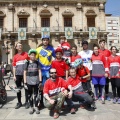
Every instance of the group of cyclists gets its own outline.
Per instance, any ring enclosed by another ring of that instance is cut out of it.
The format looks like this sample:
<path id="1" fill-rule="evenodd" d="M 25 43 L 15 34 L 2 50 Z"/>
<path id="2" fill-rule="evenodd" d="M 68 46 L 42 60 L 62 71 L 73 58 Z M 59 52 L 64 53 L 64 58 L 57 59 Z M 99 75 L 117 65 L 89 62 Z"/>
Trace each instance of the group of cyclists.
<path id="1" fill-rule="evenodd" d="M 50 45 L 50 39 L 48 35 L 42 36 L 42 44 L 36 49 L 29 49 L 28 53 L 23 51 L 21 42 L 18 42 L 15 47 L 17 51 L 13 58 L 13 78 L 16 84 L 16 88 L 21 88 L 23 82 L 25 90 L 25 107 L 27 110 L 30 106 L 30 114 L 34 113 L 39 114 L 40 112 L 39 106 L 42 107 L 44 106 L 51 110 L 55 111 L 53 116 L 55 119 L 59 117 L 60 110 L 64 107 L 64 102 L 65 100 L 70 110 L 70 113 L 73 114 L 76 112 L 73 101 L 78 101 L 81 108 L 96 108 L 95 101 L 99 99 L 104 105 L 106 98 L 109 102 L 111 99 L 109 95 L 109 82 L 111 82 L 113 95 L 113 103 L 117 103 L 120 104 L 120 58 L 117 54 L 117 50 L 116 46 L 112 46 L 110 50 L 105 49 L 105 40 L 101 39 L 99 42 L 99 46 L 95 45 L 93 47 L 93 51 L 88 49 L 88 43 L 86 40 L 82 41 L 83 51 L 77 52 L 77 45 L 70 45 L 67 41 L 65 36 L 60 36 L 60 42 L 59 46 L 55 49 Z M 18 102 L 14 109 L 18 109 L 22 106 L 21 95 L 21 91 L 17 91 L 17 95 Z M 94 93 L 92 92 L 91 81 L 94 86 Z M 40 99 L 38 99 L 38 95 L 40 92 Z"/>

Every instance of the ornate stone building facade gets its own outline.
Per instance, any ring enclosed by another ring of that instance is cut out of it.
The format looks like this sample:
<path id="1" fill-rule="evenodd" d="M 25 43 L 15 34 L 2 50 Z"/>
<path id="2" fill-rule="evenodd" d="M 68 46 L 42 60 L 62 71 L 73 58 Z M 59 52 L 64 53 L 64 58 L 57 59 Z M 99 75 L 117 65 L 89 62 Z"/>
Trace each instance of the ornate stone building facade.
<path id="1" fill-rule="evenodd" d="M 14 49 L 13 45 L 18 41 L 18 32 L 19 28 L 26 28 L 26 38 L 25 40 L 21 40 L 23 44 L 23 48 L 26 52 L 27 51 L 31 48 L 36 48 L 41 42 L 42 29 L 45 28 L 50 31 L 50 36 L 52 45 L 56 47 L 58 44 L 59 37 L 62 35 L 65 35 L 65 29 L 66 27 L 70 28 L 71 31 L 72 29 L 72 38 L 67 40 L 72 44 L 76 44 L 78 47 L 78 51 L 82 50 L 81 49 L 81 42 L 84 38 L 84 40 L 88 40 L 89 44 L 89 47 L 92 49 L 93 44 L 98 43 L 98 39 L 102 37 L 106 38 L 107 35 L 105 17 L 105 7 L 106 0 L 0 0 L 0 26 L 1 30 L 0 32 L 1 34 L 0 39 L 1 37 L 0 43 L 1 53 L 0 51 L 1 57 L 1 61 L 5 61 L 9 63 L 12 58 L 14 53 Z M 97 30 L 97 38 L 95 39 L 89 39 L 89 27 L 95 27 Z"/>

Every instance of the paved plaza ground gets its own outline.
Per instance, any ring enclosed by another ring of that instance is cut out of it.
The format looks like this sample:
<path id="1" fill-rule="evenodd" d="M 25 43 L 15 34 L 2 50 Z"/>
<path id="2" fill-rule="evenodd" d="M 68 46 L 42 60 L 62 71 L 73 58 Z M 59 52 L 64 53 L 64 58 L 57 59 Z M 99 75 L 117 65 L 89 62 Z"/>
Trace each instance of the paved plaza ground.
<path id="1" fill-rule="evenodd" d="M 98 101 L 96 102 L 97 108 L 95 111 L 91 110 L 81 109 L 80 110 L 79 105 L 76 105 L 77 110 L 76 113 L 77 114 L 71 115 L 67 109 L 61 112 L 61 114 L 58 120 L 120 120 L 120 104 L 113 104 L 112 101 L 108 102 L 107 100 L 105 104 L 101 104 L 101 101 Z M 19 109 L 14 109 L 15 106 L 17 102 L 16 93 L 15 93 L 11 91 L 7 88 L 8 99 L 7 104 L 6 104 L 0 108 L 0 120 L 51 120 L 55 119 L 53 117 L 49 115 L 49 110 L 48 110 L 45 108 L 41 110 L 40 109 L 40 114 L 38 115 L 35 113 L 32 115 L 29 114 L 29 109 L 24 109 L 26 108 L 22 107 Z M 22 91 L 22 101 L 24 104 L 24 91 Z M 11 79 L 10 84 L 13 84 L 13 82 Z M 110 91 L 111 93 L 111 90 Z"/>

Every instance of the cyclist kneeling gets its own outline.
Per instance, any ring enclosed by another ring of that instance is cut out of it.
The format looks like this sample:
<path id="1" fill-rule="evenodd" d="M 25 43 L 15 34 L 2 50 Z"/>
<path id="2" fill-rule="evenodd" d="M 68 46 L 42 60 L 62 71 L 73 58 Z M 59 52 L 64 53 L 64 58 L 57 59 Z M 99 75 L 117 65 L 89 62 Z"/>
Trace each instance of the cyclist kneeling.
<path id="1" fill-rule="evenodd" d="M 77 101 L 76 100 L 83 103 L 85 107 L 86 106 L 91 106 L 94 102 L 93 98 L 87 93 L 83 90 L 82 83 L 80 78 L 76 73 L 76 69 L 74 68 L 70 68 L 69 70 L 69 74 L 70 76 L 67 81 L 68 87 L 70 87 L 71 85 L 73 92 L 72 100 L 75 101 L 73 100 Z"/>

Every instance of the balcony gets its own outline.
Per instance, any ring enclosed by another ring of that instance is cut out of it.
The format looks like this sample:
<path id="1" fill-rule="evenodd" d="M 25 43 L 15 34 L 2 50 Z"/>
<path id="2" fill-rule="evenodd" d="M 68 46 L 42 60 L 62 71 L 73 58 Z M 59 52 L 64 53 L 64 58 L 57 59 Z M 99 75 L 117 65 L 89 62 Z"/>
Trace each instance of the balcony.
<path id="1" fill-rule="evenodd" d="M 51 27 L 46 27 L 49 28 L 51 34 L 60 33 L 64 33 L 65 31 L 65 27 L 59 26 L 55 26 Z M 89 34 L 89 28 L 88 27 L 84 27 L 82 30 L 80 27 L 75 27 L 77 26 L 73 27 L 72 26 L 73 33 L 78 34 L 80 33 Z M 42 27 L 35 27 L 37 28 L 33 27 L 27 27 L 26 30 L 27 34 L 35 33 L 40 34 L 41 34 L 42 30 Z M 2 28 L 2 34 L 8 34 L 10 32 L 12 34 L 17 34 L 19 29 L 20 28 L 15 27 L 14 30 L 15 31 L 8 31 L 7 28 Z M 97 29 L 98 33 L 99 34 L 107 32 L 104 30 L 100 30 L 99 26 Z"/>

